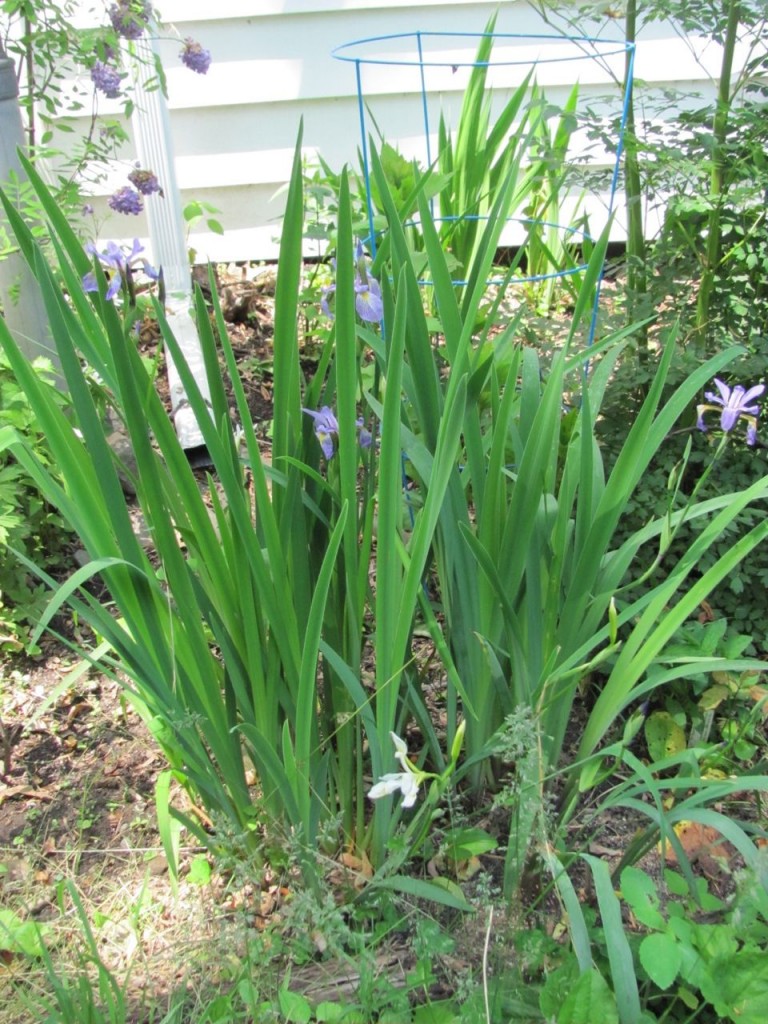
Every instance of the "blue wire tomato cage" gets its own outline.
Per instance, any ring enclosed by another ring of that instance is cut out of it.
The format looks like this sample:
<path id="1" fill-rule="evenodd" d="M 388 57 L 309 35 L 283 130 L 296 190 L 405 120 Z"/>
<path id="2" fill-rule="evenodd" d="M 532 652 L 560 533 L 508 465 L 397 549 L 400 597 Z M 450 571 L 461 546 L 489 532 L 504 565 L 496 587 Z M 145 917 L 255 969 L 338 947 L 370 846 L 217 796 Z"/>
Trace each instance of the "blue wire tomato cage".
<path id="1" fill-rule="evenodd" d="M 450 98 L 463 96 L 462 83 L 468 76 L 464 68 L 487 67 L 491 80 L 488 86 L 495 96 L 514 87 L 514 78 L 535 67 L 538 77 L 548 80 L 541 90 L 562 88 L 564 83 L 553 75 L 552 66 L 567 63 L 573 71 L 568 84 L 586 77 L 607 90 L 616 88 L 616 82 L 626 82 L 616 134 L 609 193 L 605 207 L 606 222 L 614 213 L 633 78 L 634 44 L 585 36 L 567 37 L 538 34 L 432 32 L 415 31 L 367 38 L 342 44 L 331 51 L 334 58 L 354 65 L 369 229 L 368 243 L 375 255 L 376 243 L 369 151 L 370 122 L 379 130 L 373 111 L 375 99 L 390 90 L 383 88 L 382 77 L 392 73 L 386 69 L 398 69 L 401 91 L 420 97 L 420 116 L 410 117 L 421 133 L 421 151 L 428 167 L 433 165 L 433 124 L 437 122 L 433 108 L 447 105 Z M 578 227 L 511 215 L 507 223 L 559 229 L 565 238 L 593 242 L 594 238 Z M 545 274 L 513 278 L 513 284 L 560 278 L 584 270 L 586 263 Z M 476 62 L 475 55 L 481 39 L 493 39 L 493 48 L 488 62 Z M 597 287 L 588 343 L 594 339 L 602 273 Z M 484 219 L 482 214 L 469 214 L 445 219 Z"/>

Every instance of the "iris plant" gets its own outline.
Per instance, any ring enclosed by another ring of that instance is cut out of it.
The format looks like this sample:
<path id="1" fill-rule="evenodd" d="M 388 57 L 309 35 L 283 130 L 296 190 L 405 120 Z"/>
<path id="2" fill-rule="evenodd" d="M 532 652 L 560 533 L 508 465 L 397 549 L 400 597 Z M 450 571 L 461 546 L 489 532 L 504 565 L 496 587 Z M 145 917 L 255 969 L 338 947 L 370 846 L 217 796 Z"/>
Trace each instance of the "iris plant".
<path id="1" fill-rule="evenodd" d="M 112 300 L 121 289 L 124 277 L 130 291 L 132 287 L 133 275 L 139 262 L 145 275 L 152 280 L 158 280 L 159 272 L 140 254 L 145 251 L 136 238 L 131 250 L 110 241 L 103 252 L 99 252 L 94 243 L 87 243 L 86 250 L 89 254 L 96 257 L 101 265 L 110 275 L 106 296 L 107 300 Z M 82 278 L 83 290 L 96 293 L 99 287 L 95 271 L 91 271 Z"/>
<path id="2" fill-rule="evenodd" d="M 467 721 L 463 720 L 457 727 L 450 750 L 450 758 L 444 771 L 439 775 L 419 769 L 408 757 L 407 744 L 392 730 L 390 736 L 395 748 L 394 756 L 404 770 L 400 772 L 384 774 L 368 792 L 369 799 L 376 800 L 400 791 L 403 797 L 402 806 L 407 809 L 414 805 L 418 797 L 420 785 L 433 779 L 438 785 L 431 788 L 429 798 L 436 801 L 444 790 L 456 769 L 463 745 Z"/>
<path id="3" fill-rule="evenodd" d="M 704 415 L 707 411 L 720 412 L 720 427 L 724 433 L 730 433 L 741 417 L 746 421 L 747 445 L 754 446 L 757 439 L 757 417 L 759 413 L 759 407 L 754 401 L 765 392 L 765 385 L 761 384 L 756 385 L 747 390 L 740 384 L 731 388 L 718 378 L 713 378 L 720 394 L 705 391 L 705 397 L 709 402 L 698 405 L 697 427 L 702 431 L 707 431 Z"/>
<path id="4" fill-rule="evenodd" d="M 326 459 L 332 459 L 335 449 L 333 437 L 338 436 L 339 426 L 336 416 L 330 407 L 324 406 L 319 410 L 314 410 L 303 407 L 303 411 L 313 418 L 315 423 L 315 433 Z M 362 448 L 369 448 L 373 437 L 364 427 L 362 416 L 356 422 L 359 443 Z"/>
<path id="5" fill-rule="evenodd" d="M 361 243 L 358 239 L 355 248 L 355 278 L 354 282 L 355 298 L 355 308 L 358 316 L 364 321 L 372 323 L 379 323 L 383 318 L 383 302 L 379 282 L 369 274 L 366 257 Z M 324 289 L 321 303 L 321 307 L 328 316 L 332 317 L 329 301 L 336 289 L 335 283 Z"/>
<path id="6" fill-rule="evenodd" d="M 403 796 L 402 805 L 406 809 L 414 805 L 418 796 L 419 787 L 426 779 L 435 777 L 429 773 L 421 771 L 408 759 L 406 743 L 395 733 L 391 731 L 390 735 L 395 747 L 395 759 L 399 761 L 403 771 L 398 773 L 388 773 L 382 776 L 379 780 L 370 790 L 368 794 L 370 799 L 375 800 L 393 794 L 399 790 Z"/>

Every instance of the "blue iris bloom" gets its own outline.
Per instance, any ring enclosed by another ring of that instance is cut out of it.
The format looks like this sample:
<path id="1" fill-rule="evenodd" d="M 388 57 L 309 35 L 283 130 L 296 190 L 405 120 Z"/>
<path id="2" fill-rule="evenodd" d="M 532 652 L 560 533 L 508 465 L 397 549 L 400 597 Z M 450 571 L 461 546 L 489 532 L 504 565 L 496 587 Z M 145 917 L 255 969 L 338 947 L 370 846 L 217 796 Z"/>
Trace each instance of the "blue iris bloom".
<path id="1" fill-rule="evenodd" d="M 362 321 L 373 323 L 377 323 L 382 321 L 384 313 L 381 289 L 378 281 L 369 275 L 366 257 L 361 243 L 358 239 L 355 248 L 355 278 L 354 283 L 356 312 Z M 321 309 L 328 317 L 333 317 L 329 301 L 336 289 L 336 285 L 332 284 L 322 290 L 321 301 Z M 331 263 L 335 267 L 335 260 Z"/>
<path id="2" fill-rule="evenodd" d="M 152 280 L 158 280 L 159 272 L 152 267 L 146 259 L 140 256 L 145 250 L 136 238 L 130 251 L 112 242 L 107 243 L 106 249 L 100 253 L 93 243 L 88 243 L 85 248 L 91 256 L 95 256 L 105 271 L 109 272 L 109 282 L 106 294 L 106 300 L 112 300 L 122 287 L 123 277 L 128 278 L 134 273 L 138 262 L 142 265 L 143 273 Z M 95 272 L 91 271 L 82 278 L 83 289 L 87 292 L 97 292 L 99 287 Z"/>
<path id="3" fill-rule="evenodd" d="M 720 413 L 720 427 L 724 433 L 730 433 L 741 417 L 746 421 L 747 445 L 754 446 L 757 439 L 757 419 L 760 409 L 754 401 L 765 393 L 765 384 L 758 384 L 746 390 L 741 384 L 731 388 L 718 378 L 713 379 L 719 393 L 705 392 L 705 398 L 709 401 L 698 406 L 697 428 L 705 432 L 707 428 L 704 417 L 705 412 L 712 411 Z"/>
<path id="4" fill-rule="evenodd" d="M 334 437 L 339 435 L 339 427 L 337 419 L 331 408 L 324 405 L 319 411 L 306 408 L 301 410 L 314 419 L 315 427 L 315 433 L 325 457 L 328 461 L 333 457 L 335 450 Z M 362 448 L 369 448 L 372 442 L 372 435 L 365 429 L 362 417 L 355 422 L 358 429 L 358 442 Z"/>

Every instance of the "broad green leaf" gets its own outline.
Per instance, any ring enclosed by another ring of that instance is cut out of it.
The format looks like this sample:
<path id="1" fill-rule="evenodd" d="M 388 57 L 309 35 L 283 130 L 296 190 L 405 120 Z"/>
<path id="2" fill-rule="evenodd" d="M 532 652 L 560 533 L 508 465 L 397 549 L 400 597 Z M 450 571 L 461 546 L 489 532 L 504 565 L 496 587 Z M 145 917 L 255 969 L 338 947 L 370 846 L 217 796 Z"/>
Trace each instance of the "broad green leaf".
<path id="1" fill-rule="evenodd" d="M 311 1006 L 304 996 L 285 987 L 281 987 L 278 994 L 278 1000 L 281 1012 L 286 1022 L 293 1024 L 308 1024 L 312 1016 Z"/>
<path id="2" fill-rule="evenodd" d="M 204 855 L 201 854 L 194 857 L 190 865 L 189 871 L 187 875 L 187 881 L 191 884 L 202 886 L 206 885 L 210 882 L 212 871 L 209 859 Z"/>
<path id="3" fill-rule="evenodd" d="M 672 935 L 664 932 L 657 932 L 644 937 L 639 948 L 639 957 L 642 965 L 655 985 L 664 990 L 668 989 L 672 984 L 677 976 L 682 964 L 682 954 L 678 944 Z"/>
<path id="4" fill-rule="evenodd" d="M 648 928 L 663 929 L 665 925 L 665 920 L 659 909 L 659 897 L 655 883 L 643 870 L 631 866 L 624 869 L 621 874 L 621 892 L 625 901 L 630 907 L 636 919 Z"/>
<path id="5" fill-rule="evenodd" d="M 348 1009 L 344 1004 L 336 1002 L 324 1001 L 317 1005 L 314 1012 L 316 1021 L 320 1024 L 336 1024 L 336 1022 L 346 1021 Z"/>
<path id="6" fill-rule="evenodd" d="M 701 988 L 702 994 L 715 1008 L 718 1014 L 738 1024 L 764 1024 L 768 1019 L 768 958 L 764 950 L 742 950 L 728 958 L 717 958 L 710 962 L 708 971 L 702 979 Z"/>
<path id="7" fill-rule="evenodd" d="M 619 1024 L 619 1017 L 615 996 L 603 977 L 595 967 L 579 976 L 558 1012 L 556 1019 L 557 1024 Z"/>
<path id="8" fill-rule="evenodd" d="M 441 1001 L 429 1002 L 416 1008 L 413 1018 L 413 1024 L 460 1024 L 462 1019 L 457 1013 L 456 1004 L 451 1000 L 439 1000 Z"/>
<path id="9" fill-rule="evenodd" d="M 684 878 L 678 873 L 668 868 L 664 870 L 664 882 L 670 894 L 678 897 L 687 895 L 688 887 Z"/>
<path id="10" fill-rule="evenodd" d="M 448 879 L 440 878 L 429 881 L 403 876 L 393 876 L 372 880 L 370 887 L 382 888 L 402 892 L 415 897 L 437 903 L 470 913 L 474 910 L 464 896 L 459 886 L 455 883 Z"/>
<path id="11" fill-rule="evenodd" d="M 449 857 L 455 860 L 467 859 L 473 856 L 478 856 L 496 849 L 498 843 L 488 832 L 479 828 L 456 828 L 448 831 L 443 838 L 443 845 Z"/>
<path id="12" fill-rule="evenodd" d="M 16 954 L 33 957 L 39 957 L 43 955 L 42 935 L 46 929 L 33 921 L 24 921 L 12 911 L 7 909 L 0 909 L 0 950 Z"/>

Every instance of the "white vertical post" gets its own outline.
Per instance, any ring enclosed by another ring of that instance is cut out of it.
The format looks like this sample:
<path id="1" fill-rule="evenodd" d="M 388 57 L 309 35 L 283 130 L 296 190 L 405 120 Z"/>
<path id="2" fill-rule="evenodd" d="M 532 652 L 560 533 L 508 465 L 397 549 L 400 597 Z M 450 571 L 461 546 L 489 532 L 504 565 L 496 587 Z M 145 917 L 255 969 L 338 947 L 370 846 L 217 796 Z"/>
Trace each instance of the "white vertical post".
<path id="1" fill-rule="evenodd" d="M 0 258 L 0 300 L 3 306 L 5 321 L 21 350 L 31 359 L 40 356 L 48 357 L 58 371 L 60 365 L 39 287 L 21 253 L 16 252 Z M 0 41 L 0 183 L 7 187 L 10 175 L 14 172 L 21 181 L 22 173 L 16 150 L 25 146 L 24 132 L 18 100 L 18 89 L 13 61 L 6 56 Z M 0 213 L 0 227 L 8 228 L 7 223 Z M 63 387 L 63 381 L 58 379 L 59 386 Z"/>
<path id="2" fill-rule="evenodd" d="M 135 62 L 137 89 L 137 100 L 132 120 L 137 152 L 142 169 L 155 173 L 165 197 L 156 194 L 146 197 L 145 205 L 149 227 L 152 258 L 155 265 L 162 268 L 166 292 L 166 313 L 185 360 L 194 374 L 203 396 L 210 401 L 210 393 L 197 328 L 190 313 L 192 302 L 191 276 L 180 194 L 176 178 L 168 108 L 161 90 L 156 87 L 148 90 L 146 86 L 154 77 L 156 45 L 146 35 L 134 42 L 137 58 Z M 168 369 L 170 395 L 176 430 L 183 447 L 190 450 L 203 444 L 202 432 L 189 406 L 176 368 L 169 358 Z"/>

